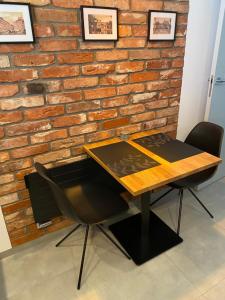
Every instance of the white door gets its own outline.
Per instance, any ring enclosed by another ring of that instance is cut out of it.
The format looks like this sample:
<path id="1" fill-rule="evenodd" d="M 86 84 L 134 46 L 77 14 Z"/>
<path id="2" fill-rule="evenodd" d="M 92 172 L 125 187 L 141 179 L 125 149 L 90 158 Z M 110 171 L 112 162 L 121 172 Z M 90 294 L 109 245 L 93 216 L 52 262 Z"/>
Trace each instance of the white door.
<path id="1" fill-rule="evenodd" d="M 217 37 L 215 49 L 214 58 L 212 69 L 211 81 L 209 89 L 209 97 L 206 111 L 205 120 L 218 124 L 225 129 L 225 0 L 221 4 L 221 11 L 219 21 Z M 224 139 L 222 149 L 221 158 L 223 159 L 223 163 L 219 167 L 217 172 L 213 179 L 213 181 L 217 180 L 221 178 L 225 177 L 225 137 Z"/>

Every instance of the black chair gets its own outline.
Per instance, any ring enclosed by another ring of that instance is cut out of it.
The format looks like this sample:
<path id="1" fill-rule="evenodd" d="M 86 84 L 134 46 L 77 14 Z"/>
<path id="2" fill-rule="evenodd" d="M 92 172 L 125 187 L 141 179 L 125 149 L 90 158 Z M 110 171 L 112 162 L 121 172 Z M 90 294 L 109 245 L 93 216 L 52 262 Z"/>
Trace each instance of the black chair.
<path id="1" fill-rule="evenodd" d="M 220 126 L 209 122 L 201 122 L 195 126 L 186 138 L 185 143 L 186 143 L 218 157 L 220 157 L 221 150 L 223 138 L 224 129 Z M 188 189 L 194 197 L 205 210 L 212 219 L 214 217 L 193 191 L 192 188 L 210 179 L 215 173 L 218 167 L 216 166 L 187 177 L 177 181 L 170 184 L 169 185 L 171 188 L 161 196 L 153 202 L 152 201 L 151 206 L 156 203 L 168 194 L 175 189 L 179 189 L 179 214 L 178 219 L 177 234 L 181 233 L 180 232 L 180 228 L 182 208 L 183 196 L 184 189 Z"/>
<path id="2" fill-rule="evenodd" d="M 39 175 L 44 178 L 50 187 L 56 201 L 58 207 L 62 215 L 75 221 L 79 224 L 61 240 L 55 245 L 57 247 L 83 224 L 86 227 L 85 236 L 79 274 L 77 289 L 80 289 L 84 261 L 89 229 L 90 225 L 96 225 L 103 234 L 129 259 L 131 258 L 128 255 L 105 231 L 102 226 L 102 223 L 106 220 L 128 210 L 128 204 L 115 192 L 90 176 L 90 174 L 85 174 L 77 179 L 77 183 L 68 188 L 62 188 L 54 181 L 49 176 L 48 171 L 41 163 L 35 163 L 35 167 Z"/>

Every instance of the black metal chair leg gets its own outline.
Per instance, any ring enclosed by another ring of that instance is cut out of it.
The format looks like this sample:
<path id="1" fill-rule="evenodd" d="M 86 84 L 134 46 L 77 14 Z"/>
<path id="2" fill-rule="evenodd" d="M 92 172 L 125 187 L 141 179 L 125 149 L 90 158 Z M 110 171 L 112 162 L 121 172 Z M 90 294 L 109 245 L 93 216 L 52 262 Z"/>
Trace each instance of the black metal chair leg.
<path id="1" fill-rule="evenodd" d="M 89 229 L 89 225 L 86 225 L 85 239 L 84 240 L 83 250 L 81 262 L 79 276 L 77 288 L 78 290 L 80 289 L 82 276 L 84 262 L 86 249 L 87 242 Z"/>
<path id="2" fill-rule="evenodd" d="M 56 248 L 57 247 L 65 240 L 74 232 L 82 225 L 80 224 L 79 224 L 70 232 L 62 239 L 56 244 Z"/>
<path id="3" fill-rule="evenodd" d="M 178 236 L 180 233 L 181 217 L 182 211 L 183 195 L 183 189 L 180 189 L 179 194 L 180 194 L 179 201 L 179 210 L 178 221 L 177 232 Z"/>
<path id="4" fill-rule="evenodd" d="M 200 200 L 197 196 L 191 189 L 192 188 L 188 188 L 188 189 L 190 192 L 199 203 L 201 205 L 211 218 L 215 218 L 214 217 L 206 207 Z"/>
<path id="5" fill-rule="evenodd" d="M 175 189 L 173 188 L 170 189 L 161 196 L 151 203 L 150 202 L 150 206 L 152 206 L 156 204 L 157 202 L 163 198 L 173 190 Z"/>
<path id="6" fill-rule="evenodd" d="M 132 259 L 131 258 L 118 244 L 106 233 L 100 225 L 96 225 L 105 236 L 119 249 L 128 259 Z"/>

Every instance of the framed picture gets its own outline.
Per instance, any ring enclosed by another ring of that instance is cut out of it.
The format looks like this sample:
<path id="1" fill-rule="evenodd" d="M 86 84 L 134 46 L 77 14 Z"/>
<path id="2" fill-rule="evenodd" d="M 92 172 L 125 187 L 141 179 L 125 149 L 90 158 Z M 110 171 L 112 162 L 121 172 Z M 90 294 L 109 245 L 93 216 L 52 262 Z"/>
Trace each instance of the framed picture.
<path id="1" fill-rule="evenodd" d="M 164 41 L 175 40 L 176 24 L 177 13 L 176 12 L 166 11 L 149 11 L 149 26 L 148 39 L 151 41 Z"/>
<path id="2" fill-rule="evenodd" d="M 83 39 L 86 41 L 118 41 L 118 9 L 116 8 L 103 7 L 95 6 L 96 7 L 90 6 L 81 6 L 82 25 L 83 29 Z"/>
<path id="3" fill-rule="evenodd" d="M 32 23 L 30 5 L 21 3 L 11 3 L 5 2 L 0 4 L 0 43 L 29 43 L 34 42 L 34 36 Z"/>

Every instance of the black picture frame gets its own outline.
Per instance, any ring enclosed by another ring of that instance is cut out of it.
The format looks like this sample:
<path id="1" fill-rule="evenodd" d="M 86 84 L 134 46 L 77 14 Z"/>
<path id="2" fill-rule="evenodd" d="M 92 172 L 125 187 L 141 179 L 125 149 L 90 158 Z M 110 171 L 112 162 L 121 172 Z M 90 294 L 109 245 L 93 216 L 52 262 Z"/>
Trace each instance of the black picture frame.
<path id="1" fill-rule="evenodd" d="M 177 12 L 173 11 L 164 11 L 150 10 L 148 14 L 148 38 L 147 36 L 148 41 L 154 42 L 155 41 L 159 42 L 160 41 L 175 41 L 176 37 L 177 21 Z M 151 28 L 152 14 L 173 14 L 174 16 L 174 28 L 172 36 L 172 38 L 161 38 L 163 37 L 157 38 L 152 38 L 151 35 Z"/>
<path id="2" fill-rule="evenodd" d="M 35 43 L 35 36 L 34 31 L 33 20 L 31 6 L 29 3 L 9 2 L 1 2 L 0 5 L 0 16 L 1 14 L 1 6 L 7 6 L 5 5 L 14 6 L 23 6 L 27 7 L 28 14 L 29 18 L 30 33 L 31 39 L 25 40 L 15 40 L 9 41 L 5 40 L 1 40 L 1 33 L 0 36 L 0 44 L 24 44 Z"/>
<path id="3" fill-rule="evenodd" d="M 93 42 L 110 41 L 118 41 L 119 37 L 118 22 L 118 8 L 112 7 L 94 6 L 88 6 L 82 5 L 84 6 L 80 6 L 81 12 L 82 33 L 83 42 L 84 41 L 89 42 L 87 41 Z M 98 9 L 108 10 L 112 10 L 116 12 L 116 32 L 116 37 L 114 38 L 106 38 L 108 39 L 103 38 L 95 39 L 97 38 L 91 39 L 90 37 L 88 38 L 86 33 L 85 26 L 85 19 L 84 15 L 85 13 L 85 9 L 95 10 Z"/>

